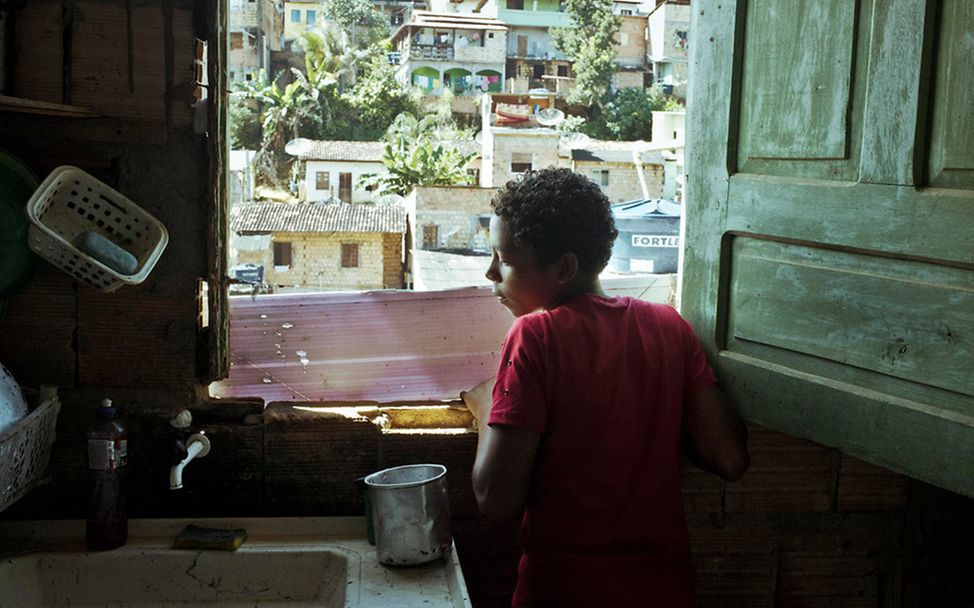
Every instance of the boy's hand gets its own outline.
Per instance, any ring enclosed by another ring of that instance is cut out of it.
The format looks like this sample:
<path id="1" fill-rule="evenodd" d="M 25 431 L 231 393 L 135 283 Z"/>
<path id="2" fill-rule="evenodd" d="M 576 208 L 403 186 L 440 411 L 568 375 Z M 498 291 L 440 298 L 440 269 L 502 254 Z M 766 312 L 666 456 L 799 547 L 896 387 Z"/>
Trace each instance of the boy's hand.
<path id="1" fill-rule="evenodd" d="M 461 391 L 460 396 L 469 410 L 478 422 L 486 420 L 489 415 L 492 405 L 492 394 L 495 382 L 495 377 L 491 376 L 468 391 Z"/>

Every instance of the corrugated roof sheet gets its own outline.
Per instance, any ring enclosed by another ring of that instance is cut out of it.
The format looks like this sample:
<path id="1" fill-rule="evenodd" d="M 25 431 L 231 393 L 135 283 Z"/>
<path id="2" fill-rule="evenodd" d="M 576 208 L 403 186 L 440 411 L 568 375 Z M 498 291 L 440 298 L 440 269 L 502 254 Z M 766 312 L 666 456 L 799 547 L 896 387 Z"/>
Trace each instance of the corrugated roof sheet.
<path id="1" fill-rule="evenodd" d="M 398 204 L 386 205 L 327 203 L 270 203 L 261 202 L 235 205 L 231 208 L 230 219 L 231 230 L 238 232 L 357 232 L 404 233 L 406 229 L 406 214 L 404 208 Z"/>
<path id="2" fill-rule="evenodd" d="M 212 394 L 220 396 L 258 396 L 268 400 L 398 400 L 455 399 L 460 390 L 466 390 L 497 372 L 502 341 L 513 319 L 488 288 L 438 292 L 385 291 L 362 293 L 317 293 L 230 297 L 231 366 L 229 378 L 211 386 Z"/>
<path id="3" fill-rule="evenodd" d="M 300 154 L 298 158 L 306 160 L 364 161 L 369 162 L 382 162 L 384 142 L 367 141 L 317 140 L 311 142 L 311 147 L 307 152 Z"/>

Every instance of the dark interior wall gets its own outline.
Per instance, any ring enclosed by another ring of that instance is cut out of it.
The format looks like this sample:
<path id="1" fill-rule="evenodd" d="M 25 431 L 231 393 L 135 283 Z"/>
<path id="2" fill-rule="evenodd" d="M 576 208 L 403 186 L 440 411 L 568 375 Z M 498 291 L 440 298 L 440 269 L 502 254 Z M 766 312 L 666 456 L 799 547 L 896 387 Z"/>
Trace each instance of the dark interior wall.
<path id="1" fill-rule="evenodd" d="M 478 518 L 468 482 L 475 441 L 473 433 L 445 435 L 383 434 L 371 422 L 326 415 L 297 414 L 284 404 L 264 411 L 262 402 L 206 404 L 196 379 L 197 353 L 204 349 L 197 328 L 197 281 L 207 273 L 207 236 L 213 208 L 209 141 L 192 105 L 196 68 L 196 28 L 213 11 L 211 3 L 187 0 L 73 1 L 32 0 L 17 15 L 16 96 L 89 108 L 96 117 L 74 118 L 9 111 L 0 104 L 0 146 L 25 161 L 41 178 L 59 164 L 74 164 L 112 185 L 161 220 L 169 229 L 171 243 L 147 282 L 106 295 L 82 286 L 45 262 L 11 301 L 0 327 L 0 359 L 23 385 L 57 384 L 63 399 L 47 482 L 3 514 L 6 518 L 79 517 L 85 513 L 83 432 L 95 403 L 110 396 L 126 409 L 132 434 L 133 516 L 339 515 L 360 513 L 361 502 L 350 480 L 381 467 L 420 461 L 444 462 L 449 468 L 455 528 L 467 580 L 476 606 L 505 606 L 514 581 L 517 550 L 515 529 L 489 527 Z M 830 449 L 752 426 L 753 468 L 741 482 L 730 486 L 688 467 L 685 496 L 698 569 L 700 606 L 974 606 L 967 579 L 972 565 L 974 506 L 971 501 L 841 455 Z M 212 454 L 186 468 L 184 492 L 168 491 L 167 478 L 173 436 L 164 421 L 182 407 L 194 409 L 197 428 L 206 430 L 215 443 Z"/>

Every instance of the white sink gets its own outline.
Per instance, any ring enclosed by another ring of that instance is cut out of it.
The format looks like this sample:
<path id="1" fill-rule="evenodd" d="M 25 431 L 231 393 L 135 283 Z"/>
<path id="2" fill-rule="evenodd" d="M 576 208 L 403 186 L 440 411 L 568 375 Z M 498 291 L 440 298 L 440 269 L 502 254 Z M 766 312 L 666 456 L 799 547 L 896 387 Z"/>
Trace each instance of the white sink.
<path id="1" fill-rule="evenodd" d="M 129 606 L 160 608 L 217 605 L 228 607 L 311 607 L 358 608 L 395 606 L 470 607 L 455 551 L 432 563 L 404 568 L 389 568 L 378 563 L 374 548 L 366 543 L 364 521 L 360 518 L 257 518 L 253 519 L 131 520 L 128 545 L 111 551 L 89 552 L 82 547 L 84 521 L 0 522 L 0 606 L 34 608 L 64 606 L 75 608 L 111 608 Z M 170 548 L 172 538 L 189 523 L 206 527 L 247 529 L 248 538 L 237 552 Z"/>

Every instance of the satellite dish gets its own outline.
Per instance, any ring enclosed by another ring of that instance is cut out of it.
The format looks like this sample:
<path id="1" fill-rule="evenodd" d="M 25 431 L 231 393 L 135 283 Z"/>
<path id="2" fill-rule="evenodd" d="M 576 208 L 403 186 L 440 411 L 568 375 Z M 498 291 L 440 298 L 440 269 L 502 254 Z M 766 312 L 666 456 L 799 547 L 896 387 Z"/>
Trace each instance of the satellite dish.
<path id="1" fill-rule="evenodd" d="M 560 143 L 570 149 L 579 149 L 584 148 L 590 144 L 591 140 L 588 136 L 583 133 L 577 132 L 573 132 L 563 135 L 560 140 Z"/>
<path id="2" fill-rule="evenodd" d="M 479 145 L 483 146 L 483 131 L 481 130 L 476 133 L 473 138 L 475 142 Z"/>
<path id="3" fill-rule="evenodd" d="M 293 156 L 297 156 L 305 154 L 311 151 L 313 144 L 312 140 L 304 138 L 297 138 L 287 142 L 284 147 L 285 152 Z"/>
<path id="4" fill-rule="evenodd" d="M 538 123 L 544 126 L 555 126 L 561 123 L 566 118 L 563 111 L 553 108 L 544 108 L 537 111 L 536 118 Z"/>

